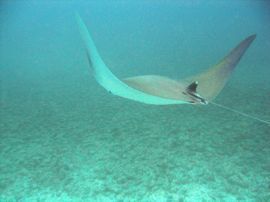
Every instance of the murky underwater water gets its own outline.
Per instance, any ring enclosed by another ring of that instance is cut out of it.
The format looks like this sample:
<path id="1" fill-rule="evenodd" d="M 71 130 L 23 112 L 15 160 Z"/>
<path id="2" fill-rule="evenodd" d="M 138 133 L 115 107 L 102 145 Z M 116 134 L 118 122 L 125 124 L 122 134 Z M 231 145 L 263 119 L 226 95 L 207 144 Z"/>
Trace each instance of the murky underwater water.
<path id="1" fill-rule="evenodd" d="M 266 120 L 270 121 L 270 63 L 269 52 L 270 48 L 269 3 L 265 1 L 95 1 L 88 2 L 79 1 L 3 1 L 0 5 L 0 79 L 1 83 L 0 114 L 0 201 L 204 201 L 270 201 L 270 126 L 211 105 L 203 106 L 180 105 L 166 106 L 154 106 L 138 103 L 111 95 L 96 83 L 87 62 L 85 51 L 74 16 L 75 11 L 80 13 L 92 34 L 101 55 L 113 72 L 120 77 L 148 74 L 164 75 L 175 79 L 179 79 L 201 71 L 215 64 L 243 39 L 256 32 L 257 37 L 242 59 L 228 83 L 215 102 Z"/>

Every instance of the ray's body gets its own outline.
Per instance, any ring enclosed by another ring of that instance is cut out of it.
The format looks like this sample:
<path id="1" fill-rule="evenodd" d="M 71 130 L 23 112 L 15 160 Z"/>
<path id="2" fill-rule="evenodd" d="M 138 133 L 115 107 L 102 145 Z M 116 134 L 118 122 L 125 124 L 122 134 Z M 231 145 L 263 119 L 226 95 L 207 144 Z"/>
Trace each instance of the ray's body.
<path id="1" fill-rule="evenodd" d="M 216 65 L 197 75 L 179 80 L 174 80 L 166 77 L 155 75 L 145 75 L 120 79 L 117 78 L 110 70 L 103 61 L 99 54 L 92 38 L 88 31 L 86 26 L 78 14 L 76 16 L 80 32 L 84 41 L 87 53 L 88 60 L 93 70 L 96 81 L 104 88 L 113 94 L 118 96 L 147 104 L 159 105 L 182 104 L 206 104 L 211 103 L 214 98 L 218 95 L 223 88 L 232 72 L 250 45 L 256 37 L 256 35 L 252 35 L 248 37 L 241 42 L 224 58 Z M 214 106 L 219 106 L 216 102 Z M 264 122 L 269 124 L 269 122 L 265 121 Z M 256 120 L 259 119 L 255 117 Z"/>

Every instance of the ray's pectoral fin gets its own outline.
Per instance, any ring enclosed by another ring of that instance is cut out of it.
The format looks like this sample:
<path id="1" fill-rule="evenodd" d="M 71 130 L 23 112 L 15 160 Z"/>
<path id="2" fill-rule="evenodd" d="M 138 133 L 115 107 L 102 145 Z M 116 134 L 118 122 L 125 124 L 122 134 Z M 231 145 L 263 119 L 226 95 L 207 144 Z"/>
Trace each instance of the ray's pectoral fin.
<path id="1" fill-rule="evenodd" d="M 101 86 L 109 92 L 113 94 L 118 96 L 147 104 L 159 105 L 178 104 L 187 104 L 188 102 L 184 100 L 174 99 L 170 97 L 160 96 L 143 91 L 140 90 L 128 85 L 114 75 L 104 62 L 101 57 L 90 34 L 89 33 L 87 28 L 80 16 L 76 13 L 76 17 L 80 33 L 84 42 L 87 54 L 87 57 L 89 64 L 92 68 L 93 73 L 96 80 Z"/>
<path id="2" fill-rule="evenodd" d="M 196 81 L 197 83 L 197 93 L 204 97 L 204 99 L 208 100 L 209 101 L 213 100 L 219 93 L 222 89 L 226 83 L 227 80 L 236 66 L 239 62 L 241 58 L 244 54 L 252 42 L 256 37 L 256 35 L 251 35 L 244 40 L 237 46 L 222 60 L 216 65 L 213 67 L 200 74 L 184 79 L 186 82 L 190 83 Z M 190 87 L 194 88 L 195 84 L 192 84 L 194 85 Z"/>

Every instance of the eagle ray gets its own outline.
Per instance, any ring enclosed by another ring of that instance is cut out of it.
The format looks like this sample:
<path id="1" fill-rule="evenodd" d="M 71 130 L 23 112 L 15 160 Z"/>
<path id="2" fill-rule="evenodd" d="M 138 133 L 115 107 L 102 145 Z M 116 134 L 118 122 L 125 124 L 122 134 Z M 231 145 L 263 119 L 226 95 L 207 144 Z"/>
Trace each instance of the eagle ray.
<path id="1" fill-rule="evenodd" d="M 159 105 L 184 104 L 206 104 L 210 103 L 216 106 L 255 120 L 259 121 L 263 123 L 270 124 L 270 122 L 263 120 L 251 115 L 230 108 L 211 101 L 218 95 L 225 85 L 229 77 L 250 45 L 257 36 L 254 34 L 248 37 L 241 42 L 224 58 L 216 65 L 197 75 L 179 80 L 174 80 L 163 76 L 153 75 L 145 75 L 119 79 L 113 74 L 103 61 L 86 26 L 80 16 L 76 14 L 77 21 L 79 26 L 79 30 L 85 45 L 89 64 L 93 69 L 95 79 L 102 87 L 111 93 L 118 96 L 146 104 Z"/>

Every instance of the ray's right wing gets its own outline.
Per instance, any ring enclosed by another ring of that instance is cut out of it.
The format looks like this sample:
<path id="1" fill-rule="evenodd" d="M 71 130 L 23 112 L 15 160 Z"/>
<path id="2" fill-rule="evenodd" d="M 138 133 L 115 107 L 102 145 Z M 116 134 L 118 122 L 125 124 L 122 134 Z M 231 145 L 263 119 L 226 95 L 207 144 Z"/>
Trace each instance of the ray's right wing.
<path id="1" fill-rule="evenodd" d="M 232 72 L 250 45 L 256 37 L 256 35 L 255 34 L 248 37 L 241 42 L 222 60 L 216 65 L 203 72 L 200 74 L 186 78 L 184 81 L 191 83 L 195 81 L 199 82 L 198 83 L 197 92 L 203 97 L 207 100 L 210 101 L 214 99 L 220 92 L 223 88 Z"/>

